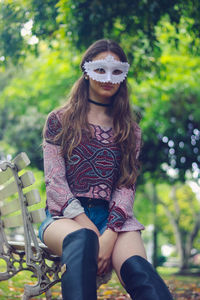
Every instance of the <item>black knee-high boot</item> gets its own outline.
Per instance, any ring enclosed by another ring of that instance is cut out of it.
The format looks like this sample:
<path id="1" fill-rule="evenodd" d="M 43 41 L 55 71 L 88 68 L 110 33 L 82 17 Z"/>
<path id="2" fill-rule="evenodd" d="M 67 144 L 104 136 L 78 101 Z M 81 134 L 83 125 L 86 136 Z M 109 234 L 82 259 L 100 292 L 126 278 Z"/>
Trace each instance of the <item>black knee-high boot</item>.
<path id="1" fill-rule="evenodd" d="M 130 295 L 132 299 L 137 300 L 173 300 L 173 299 L 167 287 L 164 282 L 149 262 L 140 256 L 132 256 L 123 263 L 120 271 L 121 277 L 125 285 L 126 290 Z"/>
<path id="2" fill-rule="evenodd" d="M 62 294 L 64 300 L 96 300 L 97 298 L 96 278 L 97 272 L 97 263 L 98 253 L 99 247 L 98 238 L 95 232 L 88 229 L 84 228 L 71 233 L 66 236 L 63 242 L 63 251 L 61 260 L 62 262 L 62 270 L 64 270 L 63 274 L 61 278 Z"/>

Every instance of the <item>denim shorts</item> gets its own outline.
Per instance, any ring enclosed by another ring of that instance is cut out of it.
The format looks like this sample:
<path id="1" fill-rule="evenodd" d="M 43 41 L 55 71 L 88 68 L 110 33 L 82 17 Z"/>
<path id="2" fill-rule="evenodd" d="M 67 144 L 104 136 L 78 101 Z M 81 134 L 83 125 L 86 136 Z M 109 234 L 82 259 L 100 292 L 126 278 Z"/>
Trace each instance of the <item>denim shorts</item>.
<path id="1" fill-rule="evenodd" d="M 99 199 L 95 199 L 82 197 L 78 197 L 79 201 L 80 201 L 82 206 L 84 207 L 85 213 L 88 217 L 96 226 L 101 234 L 105 231 L 108 220 L 109 210 L 109 205 L 108 201 L 103 200 Z M 46 209 L 46 219 L 40 224 L 38 235 L 41 241 L 44 243 L 43 237 L 44 233 L 44 232 L 49 225 L 58 219 L 53 218 L 48 209 Z"/>

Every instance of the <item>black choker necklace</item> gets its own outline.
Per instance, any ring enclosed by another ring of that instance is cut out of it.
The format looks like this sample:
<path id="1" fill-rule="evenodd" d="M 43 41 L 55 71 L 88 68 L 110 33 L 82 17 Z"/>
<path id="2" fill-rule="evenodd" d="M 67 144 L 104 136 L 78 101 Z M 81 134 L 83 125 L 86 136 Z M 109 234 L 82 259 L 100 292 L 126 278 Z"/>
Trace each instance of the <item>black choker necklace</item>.
<path id="1" fill-rule="evenodd" d="M 95 100 L 88 99 L 88 102 L 92 103 L 96 105 L 101 106 L 108 107 L 112 105 L 112 103 L 102 103 L 94 101 Z"/>

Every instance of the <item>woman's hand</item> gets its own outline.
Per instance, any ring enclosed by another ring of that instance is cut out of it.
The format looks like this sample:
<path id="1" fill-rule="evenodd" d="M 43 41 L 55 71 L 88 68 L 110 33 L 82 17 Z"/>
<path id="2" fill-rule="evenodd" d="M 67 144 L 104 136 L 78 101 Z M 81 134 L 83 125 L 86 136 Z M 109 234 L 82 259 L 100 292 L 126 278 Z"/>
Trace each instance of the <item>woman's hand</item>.
<path id="1" fill-rule="evenodd" d="M 85 228 L 91 229 L 92 230 L 96 233 L 99 238 L 100 236 L 100 235 L 99 231 L 94 223 L 89 219 L 85 213 L 82 213 L 80 214 L 74 218 L 72 219 L 75 221 L 80 225 Z"/>
<path id="2" fill-rule="evenodd" d="M 108 271 L 111 263 L 111 256 L 115 243 L 117 239 L 118 233 L 115 232 L 109 229 L 107 229 L 99 238 L 99 242 L 100 248 L 99 248 L 98 267 L 98 275 L 102 275 L 104 273 Z"/>

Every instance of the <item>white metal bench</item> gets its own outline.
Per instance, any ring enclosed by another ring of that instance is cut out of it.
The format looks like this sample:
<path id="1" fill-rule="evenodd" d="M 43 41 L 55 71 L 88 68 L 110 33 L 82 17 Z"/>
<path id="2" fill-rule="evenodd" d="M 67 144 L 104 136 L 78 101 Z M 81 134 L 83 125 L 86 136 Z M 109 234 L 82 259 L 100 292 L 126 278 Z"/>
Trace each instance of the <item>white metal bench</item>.
<path id="1" fill-rule="evenodd" d="M 35 204 L 40 202 L 40 196 L 38 190 L 31 187 L 35 181 L 33 173 L 30 171 L 22 171 L 30 164 L 30 160 L 25 153 L 20 153 L 12 162 L 6 161 L 0 162 L 0 261 L 3 260 L 6 265 L 6 271 L 0 273 L 0 281 L 7 280 L 12 277 L 20 271 L 24 270 L 28 270 L 32 272 L 37 281 L 35 285 L 25 285 L 24 288 L 23 300 L 30 299 L 45 292 L 46 294 L 46 299 L 51 300 L 51 294 L 50 287 L 60 281 L 60 258 L 52 254 L 45 245 L 40 242 L 39 241 L 36 234 L 34 224 L 42 222 L 45 217 L 45 212 L 44 208 L 33 210 L 30 209 Z M 19 242 L 14 238 L 9 238 L 9 230 L 12 230 L 18 227 L 23 227 L 24 235 L 24 242 Z M 26 187 L 29 187 L 27 192 Z"/>
<path id="2" fill-rule="evenodd" d="M 25 285 L 24 288 L 23 300 L 28 300 L 45 292 L 47 300 L 52 300 L 50 288 L 61 280 L 61 272 L 60 257 L 52 254 L 50 250 L 42 243 L 38 240 L 34 224 L 40 223 L 44 220 L 46 216 L 44 208 L 39 208 L 32 211 L 32 206 L 41 201 L 39 191 L 31 186 L 35 183 L 34 174 L 30 171 L 23 170 L 31 163 L 26 153 L 21 153 L 10 162 L 6 161 L 0 162 L 0 261 L 3 260 L 6 265 L 6 272 L 0 272 L 0 281 L 7 280 L 19 272 L 24 270 L 28 270 L 32 272 L 37 281 L 35 285 Z M 22 226 L 24 234 L 24 242 L 19 242 L 14 238 L 10 238 L 9 231 Z M 104 276 L 97 276 L 97 289 L 101 284 L 109 282 L 111 276 L 111 271 Z"/>

